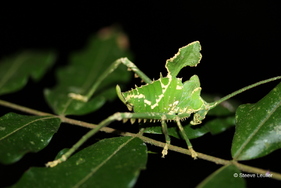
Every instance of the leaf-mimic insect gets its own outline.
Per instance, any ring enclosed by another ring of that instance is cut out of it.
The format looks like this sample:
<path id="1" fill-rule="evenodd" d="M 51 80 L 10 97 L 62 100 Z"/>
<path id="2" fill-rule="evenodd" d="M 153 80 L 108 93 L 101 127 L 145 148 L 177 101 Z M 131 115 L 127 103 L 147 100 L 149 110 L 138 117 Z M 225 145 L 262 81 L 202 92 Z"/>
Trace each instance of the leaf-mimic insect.
<path id="1" fill-rule="evenodd" d="M 89 138 L 105 126 L 116 120 L 125 122 L 129 119 L 133 124 L 136 120 L 139 122 L 145 122 L 148 120 L 161 123 L 166 142 L 162 152 L 163 157 L 167 154 L 170 143 L 170 138 L 167 129 L 167 122 L 171 121 L 175 121 L 183 138 L 185 140 L 191 155 L 195 160 L 198 155 L 192 146 L 180 122 L 193 115 L 192 120 L 189 122 L 193 125 L 200 124 L 205 117 L 209 110 L 213 108 L 222 102 L 244 91 L 265 83 L 276 80 L 281 78 L 281 76 L 279 76 L 264 80 L 243 88 L 228 95 L 212 103 L 208 103 L 201 98 L 201 89 L 199 79 L 197 75 L 193 75 L 189 80 L 182 82 L 182 79 L 177 77 L 177 76 L 181 69 L 187 66 L 193 67 L 198 65 L 202 57 L 200 53 L 201 47 L 199 42 L 195 41 L 179 49 L 179 51 L 171 58 L 166 61 L 167 76 L 163 76 L 160 72 L 160 78 L 156 80 L 152 80 L 145 75 L 138 67 L 126 58 L 121 58 L 115 61 L 100 77 L 86 96 L 75 93 L 70 93 L 68 97 L 86 102 L 93 94 L 98 85 L 102 83 L 102 80 L 108 76 L 112 72 L 121 64 L 125 65 L 142 79 L 147 84 L 137 87 L 125 92 L 121 92 L 121 88 L 117 85 L 116 88 L 117 94 L 120 100 L 126 105 L 130 112 L 118 112 L 110 116 L 98 124 L 96 128 L 90 131 L 85 135 L 66 153 L 60 158 L 47 164 L 47 166 L 53 167 L 59 163 L 64 161 L 79 147 Z"/>

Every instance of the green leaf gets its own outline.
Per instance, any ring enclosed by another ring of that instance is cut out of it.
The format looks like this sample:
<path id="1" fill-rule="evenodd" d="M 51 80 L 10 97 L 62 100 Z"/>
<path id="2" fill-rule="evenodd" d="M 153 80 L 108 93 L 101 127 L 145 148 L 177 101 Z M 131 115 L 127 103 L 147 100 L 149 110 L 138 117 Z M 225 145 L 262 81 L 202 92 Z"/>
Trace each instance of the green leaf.
<path id="1" fill-rule="evenodd" d="M 247 160 L 261 157 L 266 155 L 280 148 L 281 148 L 281 86 L 281 82 L 268 94 L 261 100 L 254 104 L 248 104 L 239 106 L 236 113 L 236 129 L 235 134 L 233 140 L 231 152 L 232 152 L 232 157 L 236 160 Z"/>
<path id="2" fill-rule="evenodd" d="M 29 76 L 33 78 L 37 82 L 44 74 L 49 67 L 55 62 L 56 56 L 54 52 L 32 51 L 25 51 L 1 60 L 0 65 L 0 95 L 1 95 L 17 91 L 26 85 Z"/>
<path id="3" fill-rule="evenodd" d="M 53 168 L 43 168 L 33 167 L 25 173 L 19 181 L 14 187 L 34 187 L 39 188 L 48 186 L 51 187 L 93 187 L 100 188 L 123 187 L 133 187 L 141 170 L 145 168 L 147 160 L 147 150 L 145 145 L 139 138 L 129 137 L 118 137 L 116 138 L 104 139 L 95 144 L 84 149 L 74 155 L 66 161 Z"/>
<path id="4" fill-rule="evenodd" d="M 201 46 L 199 42 L 200 41 L 195 41 L 179 49 L 179 51 L 171 58 L 166 61 L 166 68 L 168 72 L 172 77 L 176 77 L 180 71 L 183 67 L 190 66 L 192 67 L 197 65 L 200 61 L 202 57 L 201 53 L 200 55 Z"/>
<path id="5" fill-rule="evenodd" d="M 13 113 L 8 113 L 0 118 L 0 162 L 6 164 L 14 163 L 22 158 L 26 153 L 31 152 L 37 152 L 43 149 L 50 141 L 54 133 L 56 133 L 59 127 L 60 123 L 60 119 L 55 117 L 47 116 L 29 116 L 21 115 Z"/>
<path id="6" fill-rule="evenodd" d="M 193 139 L 204 135 L 209 132 L 208 131 L 205 127 L 193 126 L 189 124 L 185 126 L 183 126 L 184 130 L 187 135 L 189 139 Z M 153 134 L 163 134 L 161 124 L 157 123 L 153 123 L 155 124 L 143 124 L 139 127 L 144 128 L 144 133 Z M 168 127 L 168 135 L 172 136 L 176 138 L 181 139 L 182 138 L 178 128 L 175 123 L 173 126 Z"/>
<path id="7" fill-rule="evenodd" d="M 233 116 L 226 116 L 228 117 L 219 118 L 219 117 L 217 118 L 206 122 L 203 126 L 204 127 L 213 135 L 215 135 L 223 132 L 229 128 L 235 125 L 235 117 Z"/>
<path id="8" fill-rule="evenodd" d="M 185 132 L 189 139 L 194 139 L 202 136 L 208 133 L 210 133 L 213 135 L 218 134 L 223 132 L 234 125 L 235 124 L 234 117 L 235 116 L 227 116 L 225 117 L 217 118 L 206 122 L 202 125 L 195 125 L 188 124 L 184 126 L 183 127 Z M 160 124 L 150 124 L 146 125 L 142 125 L 141 127 L 145 128 L 144 132 L 146 133 L 155 134 L 163 134 L 162 129 Z M 168 133 L 169 135 L 174 137 L 180 139 L 182 138 L 178 128 L 174 123 L 173 126 L 168 127 Z"/>
<path id="9" fill-rule="evenodd" d="M 184 130 L 188 138 L 191 139 L 197 138 L 202 136 L 209 132 L 207 128 L 203 126 L 194 126 L 190 124 L 189 124 L 185 126 L 183 126 Z M 172 126 L 174 127 L 169 127 L 168 130 L 169 135 L 179 139 L 182 139 L 182 137 L 180 133 L 179 128 L 176 126 Z"/>
<path id="10" fill-rule="evenodd" d="M 216 188 L 220 187 L 235 188 L 239 187 L 240 188 L 246 187 L 246 183 L 244 179 L 239 176 L 240 172 L 240 171 L 236 166 L 232 165 L 227 165 L 222 167 L 213 173 L 209 176 L 196 187 L 201 188 Z"/>
<path id="11" fill-rule="evenodd" d="M 124 34 L 113 29 L 110 29 L 99 33 L 91 38 L 87 47 L 81 51 L 73 54 L 70 58 L 70 65 L 64 67 L 57 71 L 58 83 L 53 89 L 46 89 L 44 93 L 49 105 L 54 110 L 56 114 L 63 115 L 83 115 L 94 111 L 100 108 L 107 100 L 112 100 L 117 96 L 115 90 L 116 84 L 123 84 L 129 80 L 130 74 L 125 66 L 121 65 L 106 78 L 97 89 L 91 99 L 87 102 L 72 99 L 68 95 L 71 93 L 86 95 L 103 72 L 118 58 L 129 55 L 127 51 L 121 44 L 127 41 Z"/>

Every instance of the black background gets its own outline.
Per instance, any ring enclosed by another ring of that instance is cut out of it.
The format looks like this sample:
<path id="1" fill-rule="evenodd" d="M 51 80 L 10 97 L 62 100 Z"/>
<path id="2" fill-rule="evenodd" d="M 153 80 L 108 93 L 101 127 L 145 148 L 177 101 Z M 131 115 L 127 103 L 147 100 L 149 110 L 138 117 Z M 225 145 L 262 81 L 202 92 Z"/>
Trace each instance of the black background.
<path id="1" fill-rule="evenodd" d="M 30 82 L 23 90 L 14 94 L 3 96 L 2 98 L 9 101 L 37 109 L 52 112 L 44 101 L 42 92 L 45 87 L 52 87 L 55 83 L 54 69 L 67 64 L 67 57 L 71 52 L 81 49 L 87 42 L 88 37 L 101 28 L 117 24 L 126 32 L 130 40 L 130 46 L 134 56 L 134 63 L 150 77 L 157 79 L 160 72 L 165 72 L 164 62 L 176 53 L 178 48 L 196 40 L 201 41 L 203 58 L 197 68 L 185 68 L 179 75 L 187 79 L 195 73 L 199 76 L 203 92 L 220 94 L 223 96 L 252 83 L 268 78 L 280 75 L 279 49 L 280 39 L 280 23 L 279 8 L 274 1 L 243 1 L 239 0 L 193 1 L 113 1 L 104 1 L 96 3 L 83 3 L 79 2 L 62 4 L 48 2 L 33 4 L 13 4 L 0 6 L 0 56 L 4 57 L 26 48 L 37 49 L 56 49 L 60 55 L 57 64 L 48 72 L 46 77 L 39 83 Z M 194 187 L 205 177 L 220 166 L 205 161 L 199 160 L 194 161 L 186 156 L 171 151 L 165 159 L 160 158 L 160 155 L 150 155 L 146 172 L 142 173 L 136 187 L 164 187 L 175 186 Z M 208 135 L 192 142 L 197 150 L 207 154 L 230 159 L 230 147 L 234 130 L 232 129 L 221 135 L 214 137 Z M 19 178 L 21 173 L 28 169 L 29 165 L 41 165 L 47 161 L 52 148 L 48 147 L 38 155 L 29 154 L 20 162 L 11 166 L 1 166 L 1 173 L 8 172 L 2 175 L 3 185 L 7 185 Z M 274 82 L 246 92 L 235 98 L 245 103 L 254 103 L 270 91 L 278 82 Z M 59 141 L 62 147 L 70 145 L 66 140 L 77 140 L 82 135 L 77 135 L 76 127 L 63 125 L 51 144 L 56 145 L 54 141 Z M 248 162 L 248 164 L 275 171 L 281 170 L 277 160 L 280 153 L 276 152 L 264 160 L 260 159 Z M 123 111 L 127 109 L 118 101 L 102 107 L 100 118 L 104 118 L 116 111 Z M 279 184 L 274 180 L 267 180 L 249 179 L 248 185 L 258 184 L 262 185 Z M 87 115 L 87 121 L 96 123 L 97 119 Z M 161 152 L 161 149 L 149 146 L 149 150 Z M 7 109 L 0 107 L 1 115 L 6 113 Z M 172 140 L 175 145 L 185 145 Z M 61 149 L 59 145 L 54 153 Z M 61 130 L 68 131 L 67 135 Z M 59 140 L 63 137 L 63 141 Z"/>

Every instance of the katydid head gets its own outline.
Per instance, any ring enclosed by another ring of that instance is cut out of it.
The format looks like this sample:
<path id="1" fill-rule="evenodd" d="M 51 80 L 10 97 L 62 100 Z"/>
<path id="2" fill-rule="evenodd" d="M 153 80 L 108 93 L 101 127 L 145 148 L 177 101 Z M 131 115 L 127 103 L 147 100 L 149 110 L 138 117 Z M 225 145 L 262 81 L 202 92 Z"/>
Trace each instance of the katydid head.
<path id="1" fill-rule="evenodd" d="M 133 107 L 132 109 L 132 106 L 129 105 L 126 100 L 124 96 L 121 91 L 121 89 L 119 85 L 116 85 L 116 92 L 118 97 L 127 107 L 129 111 L 132 111 Z"/>

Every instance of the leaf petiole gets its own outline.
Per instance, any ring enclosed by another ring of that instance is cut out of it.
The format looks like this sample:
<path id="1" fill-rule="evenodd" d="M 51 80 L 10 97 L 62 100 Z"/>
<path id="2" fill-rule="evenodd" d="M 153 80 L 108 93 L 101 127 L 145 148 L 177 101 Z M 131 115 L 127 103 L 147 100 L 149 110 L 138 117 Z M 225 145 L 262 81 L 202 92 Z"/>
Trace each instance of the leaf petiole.
<path id="1" fill-rule="evenodd" d="M 243 92 L 258 86 L 263 84 L 271 82 L 276 80 L 281 79 L 281 76 L 275 76 L 277 77 L 268 78 L 270 79 L 263 80 L 247 86 L 240 89 L 232 93 L 227 95 L 216 101 L 212 103 L 210 103 L 210 109 L 214 108 L 215 107 L 219 104 Z"/>

